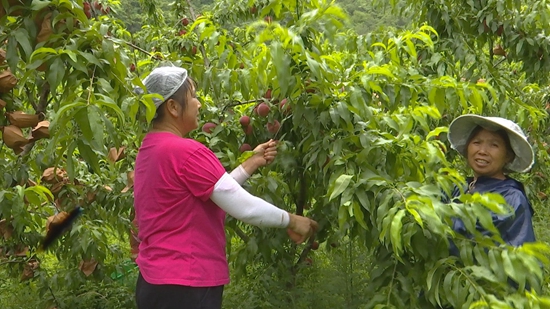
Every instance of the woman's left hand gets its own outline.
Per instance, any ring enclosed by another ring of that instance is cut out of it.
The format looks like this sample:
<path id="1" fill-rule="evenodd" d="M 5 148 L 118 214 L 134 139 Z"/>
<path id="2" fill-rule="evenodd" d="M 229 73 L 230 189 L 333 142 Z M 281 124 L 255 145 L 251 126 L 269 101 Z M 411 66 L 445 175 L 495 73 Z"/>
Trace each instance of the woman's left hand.
<path id="1" fill-rule="evenodd" d="M 259 144 L 254 150 L 254 155 L 250 159 L 255 161 L 258 168 L 265 166 L 271 163 L 275 158 L 277 154 L 277 141 L 270 140 L 265 143 Z"/>
<path id="2" fill-rule="evenodd" d="M 269 164 L 274 160 L 277 153 L 277 141 L 269 140 L 268 142 L 260 144 L 253 150 L 254 154 L 241 164 L 244 169 L 248 175 L 252 175 L 258 168 L 265 166 Z"/>

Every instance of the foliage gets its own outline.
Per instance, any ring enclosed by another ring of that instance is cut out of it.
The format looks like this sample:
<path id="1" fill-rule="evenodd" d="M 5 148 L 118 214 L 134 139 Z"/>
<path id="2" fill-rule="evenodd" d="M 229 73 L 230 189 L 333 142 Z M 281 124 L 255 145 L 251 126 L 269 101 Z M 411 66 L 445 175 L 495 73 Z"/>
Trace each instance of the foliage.
<path id="1" fill-rule="evenodd" d="M 132 34 L 114 14 L 123 6 L 104 0 L 100 9 L 93 5 L 88 19 L 86 5 L 80 0 L 29 1 L 20 15 L 13 6 L 0 19 L 0 41 L 8 59 L 0 68 L 10 68 L 18 79 L 17 86 L 0 97 L 7 102 L 6 111 L 24 111 L 30 114 L 43 114 L 50 122 L 51 139 L 29 140 L 23 148 L 3 146 L 0 159 L 5 172 L 0 182 L 0 216 L 3 220 L 0 262 L 13 279 L 25 273 L 41 297 L 41 308 L 74 306 L 86 288 L 96 289 L 100 295 L 132 295 L 110 277 L 129 255 L 126 240 L 130 226 L 132 202 L 131 177 L 135 155 L 154 113 L 150 94 L 139 94 L 134 89 L 142 86 L 140 79 L 158 64 L 184 65 L 199 84 L 203 121 L 217 124 L 211 132 L 198 130 L 191 135 L 213 149 L 228 170 L 237 166 L 248 154 L 238 151 L 243 143 L 255 145 L 272 137 L 281 141 L 277 163 L 253 176 L 246 189 L 289 211 L 314 217 L 322 226 L 315 240 L 326 248 L 349 243 L 360 244 L 358 254 L 365 253 L 361 299 L 357 300 L 365 308 L 434 308 L 439 305 L 459 307 L 537 308 L 547 306 L 549 299 L 542 296 L 548 283 L 539 266 L 547 267 L 549 247 L 542 242 L 514 248 L 499 244 L 500 236 L 486 237 L 475 231 L 475 221 L 494 231 L 489 212 L 507 212 L 502 196 L 464 194 L 460 203 L 443 203 L 444 195 L 464 179 L 464 163 L 456 153 L 449 151 L 446 133 L 450 119 L 467 112 L 508 117 L 526 127 L 537 154 L 537 164 L 529 175 L 515 175 L 526 184 L 541 223 L 545 218 L 542 202 L 548 169 L 545 99 L 547 89 L 540 86 L 548 74 L 544 58 L 526 58 L 544 43 L 529 44 L 547 24 L 541 22 L 525 34 L 524 42 L 506 64 L 495 58 L 491 41 L 513 42 L 473 28 L 470 18 L 494 6 L 512 9 L 515 2 L 500 0 L 481 8 L 447 0 L 446 7 L 458 10 L 441 23 L 438 18 L 447 14 L 431 1 L 407 1 L 429 25 L 419 23 L 404 30 L 382 29 L 361 35 L 345 27 L 350 21 L 343 8 L 325 1 L 256 1 L 220 0 L 200 16 L 183 2 L 175 2 L 170 11 L 176 23 L 159 14 L 162 2 L 140 1 L 151 22 Z M 281 308 L 296 304 L 296 292 L 318 288 L 304 265 L 312 254 L 313 241 L 301 246 L 291 245 L 282 230 L 255 228 L 227 218 L 228 250 L 234 281 L 247 280 L 237 291 L 248 290 L 254 284 L 281 292 L 274 294 L 259 289 L 248 299 L 262 307 L 276 299 Z M 54 214 L 73 209 L 76 204 L 85 205 L 84 215 L 50 252 L 40 252 L 37 246 Z M 474 239 L 454 234 L 450 227 L 450 217 L 462 217 Z M 101 303 L 112 297 L 98 297 L 85 293 L 100 306 L 132 306 L 128 303 Z M 460 258 L 448 255 L 448 241 L 452 238 L 462 252 Z M 532 15 L 531 7 L 521 7 L 519 17 L 509 17 L 518 23 Z M 45 177 L 47 167 L 62 168 L 61 179 Z M 270 108 L 267 117 L 261 117 L 254 109 L 263 102 Z M 251 117 L 251 133 L 238 122 L 244 114 Z M 36 35 L 50 26 L 54 31 L 43 41 Z M 518 290 L 506 284 L 508 278 L 518 283 Z M 547 233 L 537 227 L 540 239 L 547 240 Z M 281 129 L 268 130 L 278 120 Z M 0 116 L 2 126 L 13 122 Z M 50 298 L 52 290 L 60 299 Z M 492 30 L 491 18 L 485 17 Z"/>
<path id="2" fill-rule="evenodd" d="M 357 33 L 363 35 L 385 28 L 395 27 L 401 29 L 406 28 L 411 22 L 411 17 L 409 12 L 404 11 L 403 14 L 395 14 L 393 13 L 389 4 L 383 3 L 378 4 L 375 2 L 369 2 L 365 1 L 361 2 L 348 0 L 339 0 L 335 2 L 346 10 L 350 17 L 350 25 L 355 29 Z M 399 1 L 398 5 L 403 3 L 403 1 Z"/>

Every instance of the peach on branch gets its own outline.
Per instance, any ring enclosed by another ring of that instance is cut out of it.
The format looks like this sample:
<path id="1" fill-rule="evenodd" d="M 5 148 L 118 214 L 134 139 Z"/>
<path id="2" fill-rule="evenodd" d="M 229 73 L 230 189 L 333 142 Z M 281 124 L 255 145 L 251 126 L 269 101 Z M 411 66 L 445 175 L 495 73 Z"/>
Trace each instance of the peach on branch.
<path id="1" fill-rule="evenodd" d="M 90 19 L 92 17 L 91 10 L 91 6 L 89 2 L 84 2 L 83 5 L 83 10 L 87 18 Z"/>
<path id="2" fill-rule="evenodd" d="M 270 89 L 268 89 L 264 95 L 264 98 L 268 100 L 271 100 L 272 96 L 272 90 Z"/>
<path id="3" fill-rule="evenodd" d="M 243 116 L 239 119 L 240 124 L 244 127 L 248 127 L 250 124 L 250 117 L 245 115 Z"/>
<path id="4" fill-rule="evenodd" d="M 255 111 L 256 111 L 257 114 L 262 117 L 267 117 L 270 111 L 270 107 L 265 103 L 262 103 L 258 105 Z"/>
<path id="5" fill-rule="evenodd" d="M 317 250 L 319 247 L 319 243 L 316 241 L 314 241 L 311 245 L 311 249 L 313 250 Z"/>
<path id="6" fill-rule="evenodd" d="M 244 129 L 245 135 L 252 135 L 253 133 L 253 126 L 250 125 L 243 128 Z"/>
<path id="7" fill-rule="evenodd" d="M 286 98 L 285 98 L 280 101 L 279 106 L 280 110 L 284 113 L 282 114 L 289 114 L 291 111 L 291 107 Z"/>
<path id="8" fill-rule="evenodd" d="M 209 123 L 205 123 L 202 128 L 202 131 L 206 133 L 212 133 L 212 132 L 215 128 L 217 125 L 215 123 L 207 122 Z"/>
<path id="9" fill-rule="evenodd" d="M 252 148 L 249 144 L 245 143 L 240 146 L 239 151 L 242 153 L 246 151 L 251 151 L 252 149 Z"/>
<path id="10" fill-rule="evenodd" d="M 266 127 L 269 133 L 274 134 L 278 132 L 280 128 L 280 122 L 277 120 L 276 120 L 273 122 L 267 123 Z"/>

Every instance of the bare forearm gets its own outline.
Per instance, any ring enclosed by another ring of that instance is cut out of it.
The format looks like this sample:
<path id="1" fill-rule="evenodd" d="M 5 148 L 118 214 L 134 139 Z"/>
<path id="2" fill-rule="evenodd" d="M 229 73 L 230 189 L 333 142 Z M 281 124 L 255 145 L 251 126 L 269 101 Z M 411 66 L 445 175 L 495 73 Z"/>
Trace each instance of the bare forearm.
<path id="1" fill-rule="evenodd" d="M 260 166 L 260 165 L 255 158 L 252 157 L 245 161 L 241 164 L 245 171 L 250 175 L 252 175 Z"/>

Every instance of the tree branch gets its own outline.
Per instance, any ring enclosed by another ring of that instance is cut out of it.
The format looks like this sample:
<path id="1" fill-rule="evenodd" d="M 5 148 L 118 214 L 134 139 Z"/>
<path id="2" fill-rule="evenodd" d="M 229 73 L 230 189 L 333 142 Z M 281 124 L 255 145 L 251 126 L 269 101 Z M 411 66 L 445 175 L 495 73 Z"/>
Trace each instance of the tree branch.
<path id="1" fill-rule="evenodd" d="M 0 266 L 11 263 L 21 263 L 26 261 L 24 260 L 6 260 L 8 261 L 0 262 Z"/>
<path id="2" fill-rule="evenodd" d="M 494 65 L 494 68 L 498 67 L 501 63 L 505 62 L 507 59 L 505 56 L 503 59 L 498 62 Z"/>
<path id="3" fill-rule="evenodd" d="M 299 186 L 300 188 L 298 197 L 296 201 L 296 214 L 302 216 L 304 211 L 304 204 L 306 203 L 307 195 L 306 191 L 307 189 L 307 184 L 305 174 L 305 170 L 303 170 L 300 175 L 299 178 Z"/>
<path id="4" fill-rule="evenodd" d="M 46 82 L 43 86 L 40 94 L 40 98 L 38 104 L 35 109 L 36 110 L 36 114 L 45 114 L 45 112 L 50 101 L 48 99 L 50 92 L 50 86 L 48 82 Z M 35 144 L 34 140 L 27 144 L 23 147 L 23 151 L 19 154 L 19 157 L 22 157 L 26 155 L 31 151 Z"/>
<path id="5" fill-rule="evenodd" d="M 47 107 L 49 102 L 48 97 L 50 93 L 50 86 L 48 82 L 46 82 L 43 87 L 41 92 L 39 102 L 36 110 L 36 114 L 44 113 Z"/>
<path id="6" fill-rule="evenodd" d="M 292 268 L 292 273 L 294 276 L 297 272 L 299 265 L 305 260 L 309 253 L 312 249 L 312 246 L 315 240 L 315 236 L 311 236 L 313 237 L 310 237 L 307 245 L 302 251 L 300 254 L 298 259 L 294 266 Z"/>
<path id="7" fill-rule="evenodd" d="M 130 42 L 126 41 L 124 41 L 126 44 L 135 49 L 157 60 L 163 60 L 157 55 L 155 55 L 134 44 Z M 108 36 L 106 36 L 106 38 L 111 38 Z M 116 38 L 119 40 L 121 39 Z"/>
<path id="8" fill-rule="evenodd" d="M 239 101 L 235 101 L 235 103 L 228 104 L 223 107 L 222 112 L 222 113 L 225 112 L 226 109 L 230 107 L 242 105 L 252 103 L 263 101 L 260 99 L 252 99 L 254 100 L 242 101 L 244 102 Z"/>
<path id="9" fill-rule="evenodd" d="M 210 62 L 206 54 L 206 51 L 203 45 L 201 43 L 199 47 L 204 60 L 206 70 L 207 69 L 210 67 Z M 188 8 L 192 18 L 195 22 L 196 19 L 196 16 L 192 5 L 190 0 L 186 0 Z"/>
<path id="10" fill-rule="evenodd" d="M 493 50 L 494 46 L 494 43 L 492 38 L 490 38 L 489 41 L 489 54 L 491 65 L 494 59 L 494 54 Z"/>
<path id="11" fill-rule="evenodd" d="M 249 241 L 249 237 L 237 226 L 236 225 L 233 229 L 238 236 L 245 242 L 247 242 Z"/>
<path id="12" fill-rule="evenodd" d="M 25 88 L 29 101 L 35 110 L 35 111 L 37 110 L 37 106 L 29 88 L 26 85 Z"/>

